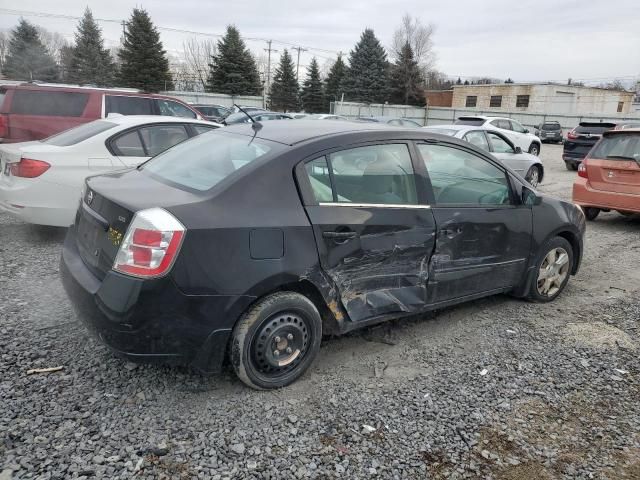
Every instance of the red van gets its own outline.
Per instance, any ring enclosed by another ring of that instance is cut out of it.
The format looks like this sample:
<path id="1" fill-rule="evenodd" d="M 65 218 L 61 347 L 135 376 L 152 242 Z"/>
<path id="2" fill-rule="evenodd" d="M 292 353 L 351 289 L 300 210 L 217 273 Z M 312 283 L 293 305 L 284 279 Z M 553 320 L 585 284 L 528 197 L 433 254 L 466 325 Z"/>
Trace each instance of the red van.
<path id="1" fill-rule="evenodd" d="M 106 117 L 111 113 L 126 115 L 163 115 L 202 119 L 201 115 L 193 108 L 174 98 L 158 95 L 146 94 L 130 89 L 110 89 L 52 84 L 25 83 L 14 85 L 0 85 L 0 142 L 7 143 L 38 140 L 87 122 Z"/>

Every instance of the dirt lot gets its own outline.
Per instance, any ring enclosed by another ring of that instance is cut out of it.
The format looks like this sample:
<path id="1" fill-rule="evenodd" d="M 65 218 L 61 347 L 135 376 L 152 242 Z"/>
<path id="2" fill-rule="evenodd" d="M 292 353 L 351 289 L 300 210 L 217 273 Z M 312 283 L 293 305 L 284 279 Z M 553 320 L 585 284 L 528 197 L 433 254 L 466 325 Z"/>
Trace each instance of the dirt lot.
<path id="1" fill-rule="evenodd" d="M 28 226 L 0 213 L 0 479 L 19 478 L 452 478 L 539 479 L 565 478 L 640 479 L 640 331 L 640 218 L 608 213 L 589 224 L 583 268 L 556 302 L 539 306 L 502 295 L 442 311 L 434 315 L 395 322 L 324 342 L 316 364 L 299 382 L 284 390 L 264 393 L 248 390 L 229 371 L 218 377 L 202 377 L 181 368 L 139 366 L 119 360 L 86 333 L 73 314 L 58 279 L 58 263 L 63 231 Z M 543 146 L 546 175 L 540 190 L 569 199 L 574 172 L 565 171 L 558 145 Z M 64 366 L 61 372 L 27 376 L 28 368 Z"/>

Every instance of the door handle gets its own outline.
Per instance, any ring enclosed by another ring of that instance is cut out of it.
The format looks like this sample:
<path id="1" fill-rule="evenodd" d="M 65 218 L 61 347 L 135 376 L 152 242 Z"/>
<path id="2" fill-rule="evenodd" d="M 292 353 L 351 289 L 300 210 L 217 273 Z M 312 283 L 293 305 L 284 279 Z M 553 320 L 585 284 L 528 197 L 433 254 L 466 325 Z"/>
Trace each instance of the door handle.
<path id="1" fill-rule="evenodd" d="M 358 233 L 351 231 L 323 231 L 323 237 L 328 239 L 332 239 L 336 243 L 344 243 L 356 237 Z"/>

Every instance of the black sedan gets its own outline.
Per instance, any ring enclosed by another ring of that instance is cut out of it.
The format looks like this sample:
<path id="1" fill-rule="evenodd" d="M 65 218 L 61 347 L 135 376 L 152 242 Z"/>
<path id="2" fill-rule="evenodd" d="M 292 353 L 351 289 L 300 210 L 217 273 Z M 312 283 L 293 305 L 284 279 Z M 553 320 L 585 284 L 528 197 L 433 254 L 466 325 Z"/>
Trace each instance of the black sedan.
<path id="1" fill-rule="evenodd" d="M 537 193 L 527 182 L 488 153 L 461 140 L 416 129 L 405 130 L 372 124 L 300 121 L 233 126 L 207 133 L 176 146 L 133 170 L 88 178 L 74 225 L 68 231 L 61 259 L 62 281 L 82 320 L 114 351 L 131 359 L 186 363 L 206 372 L 218 372 L 226 356 L 242 381 L 253 388 L 268 389 L 289 385 L 307 369 L 319 351 L 322 334 L 338 334 L 376 323 L 503 292 L 542 303 L 558 297 L 581 264 L 585 218 L 578 206 Z"/>

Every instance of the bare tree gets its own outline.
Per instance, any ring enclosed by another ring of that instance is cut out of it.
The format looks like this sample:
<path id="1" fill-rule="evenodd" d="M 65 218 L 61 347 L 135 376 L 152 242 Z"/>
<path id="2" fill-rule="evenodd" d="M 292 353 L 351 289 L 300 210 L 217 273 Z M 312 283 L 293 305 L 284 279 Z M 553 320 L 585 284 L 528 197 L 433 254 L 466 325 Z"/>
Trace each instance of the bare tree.
<path id="1" fill-rule="evenodd" d="M 336 61 L 335 59 L 331 59 L 327 58 L 320 66 L 320 76 L 322 80 L 326 80 L 327 76 L 328 76 L 330 71 Z"/>
<path id="2" fill-rule="evenodd" d="M 0 72 L 2 72 L 6 56 L 7 56 L 9 45 L 9 34 L 3 30 L 0 34 Z"/>
<path id="3" fill-rule="evenodd" d="M 194 87 L 200 91 L 204 91 L 211 61 L 213 55 L 215 55 L 217 50 L 215 40 L 209 39 L 202 41 L 195 38 L 191 38 L 183 43 L 183 54 L 181 64 L 181 70 L 184 81 L 188 78 L 195 83 Z"/>
<path id="4" fill-rule="evenodd" d="M 57 64 L 60 64 L 62 60 L 62 50 L 71 44 L 64 37 L 64 36 L 57 32 L 52 32 L 42 27 L 38 26 L 37 29 L 41 40 L 50 54 L 55 60 Z"/>
<path id="5" fill-rule="evenodd" d="M 401 25 L 395 30 L 390 51 L 390 55 L 393 60 L 397 60 L 400 55 L 405 44 L 408 43 L 413 51 L 414 57 L 420 67 L 425 75 L 435 66 L 436 56 L 433 50 L 433 38 L 435 31 L 435 26 L 431 23 L 424 25 L 420 19 L 412 17 L 410 14 L 406 13 L 402 19 Z"/>

